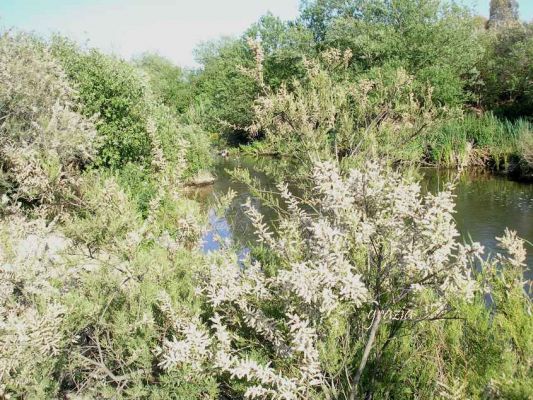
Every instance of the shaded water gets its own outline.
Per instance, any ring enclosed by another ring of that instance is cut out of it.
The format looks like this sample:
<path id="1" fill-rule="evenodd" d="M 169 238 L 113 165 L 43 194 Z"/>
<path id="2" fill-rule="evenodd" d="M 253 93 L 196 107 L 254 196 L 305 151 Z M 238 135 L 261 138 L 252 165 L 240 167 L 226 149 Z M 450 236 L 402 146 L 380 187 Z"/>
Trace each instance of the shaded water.
<path id="1" fill-rule="evenodd" d="M 471 240 L 480 242 L 485 248 L 485 254 L 497 252 L 496 236 L 501 236 L 506 226 L 517 231 L 519 236 L 533 243 L 533 185 L 519 183 L 481 171 L 467 171 L 459 176 L 455 191 L 456 199 L 456 212 L 455 217 L 462 240 L 469 242 Z M 266 174 L 257 169 L 272 169 L 281 161 L 274 159 L 254 159 L 242 157 L 237 159 L 219 160 L 215 171 L 217 178 L 215 185 L 197 189 L 194 195 L 202 204 L 210 209 L 210 220 L 212 228 L 204 238 L 204 251 L 216 250 L 219 245 L 215 238 L 219 236 L 225 239 L 230 238 L 245 250 L 248 242 L 254 239 L 253 230 L 242 210 L 241 206 L 250 195 L 246 185 L 232 182 L 226 170 L 231 170 L 237 167 L 248 169 L 251 175 L 255 176 L 264 188 L 273 190 L 274 181 Z M 447 182 L 457 177 L 457 171 L 441 170 L 426 168 L 421 170 L 423 190 L 435 192 L 443 188 Z M 215 198 L 223 196 L 230 188 L 236 192 L 237 196 L 221 218 L 216 216 L 212 209 Z M 271 210 L 256 203 L 268 222 L 275 223 L 275 215 Z M 528 252 L 527 263 L 530 277 L 533 270 L 533 246 L 526 244 Z"/>

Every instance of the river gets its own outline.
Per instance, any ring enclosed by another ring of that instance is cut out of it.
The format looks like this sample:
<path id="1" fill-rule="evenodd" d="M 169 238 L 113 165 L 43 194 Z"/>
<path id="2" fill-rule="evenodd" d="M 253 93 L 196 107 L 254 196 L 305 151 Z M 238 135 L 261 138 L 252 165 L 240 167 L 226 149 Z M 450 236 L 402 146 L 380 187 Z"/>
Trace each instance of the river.
<path id="1" fill-rule="evenodd" d="M 456 197 L 456 222 L 463 241 L 478 241 L 485 247 L 485 255 L 498 251 L 495 237 L 502 235 L 505 227 L 516 230 L 521 237 L 530 243 L 526 245 L 528 251 L 527 264 L 527 278 L 533 277 L 533 207 L 533 185 L 515 182 L 484 171 L 466 171 L 459 175 L 454 193 Z M 241 206 L 249 195 L 247 185 L 233 182 L 227 172 L 237 167 L 248 169 L 266 189 L 272 188 L 274 181 L 266 174 L 258 170 L 257 165 L 261 168 L 275 166 L 277 159 L 259 159 L 242 157 L 232 159 L 220 159 L 215 167 L 216 182 L 212 185 L 194 190 L 193 196 L 209 209 L 210 223 L 211 228 L 204 236 L 203 250 L 207 252 L 218 248 L 219 244 L 215 238 L 231 239 L 244 249 L 249 241 L 254 239 L 253 230 L 243 212 Z M 446 183 L 452 179 L 457 179 L 457 171 L 440 170 L 433 168 L 420 169 L 422 189 L 434 192 L 443 188 Z M 213 211 L 214 199 L 223 195 L 231 188 L 238 194 L 222 217 L 217 217 Z M 261 210 L 269 223 L 275 223 L 275 214 L 264 206 Z"/>

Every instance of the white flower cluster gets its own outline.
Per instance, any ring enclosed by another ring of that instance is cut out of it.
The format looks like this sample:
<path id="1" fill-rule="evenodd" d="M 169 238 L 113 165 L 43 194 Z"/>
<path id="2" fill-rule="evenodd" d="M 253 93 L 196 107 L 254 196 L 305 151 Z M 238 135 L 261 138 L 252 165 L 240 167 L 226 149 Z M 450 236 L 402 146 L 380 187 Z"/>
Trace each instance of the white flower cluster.
<path id="1" fill-rule="evenodd" d="M 268 365 L 263 365 L 248 357 L 240 357 L 232 346 L 234 336 L 229 330 L 222 316 L 216 312 L 210 320 L 211 326 L 214 333 L 210 335 L 207 328 L 195 316 L 189 319 L 178 317 L 163 295 L 160 306 L 168 318 L 171 318 L 175 329 L 175 336 L 170 340 L 164 339 L 162 347 L 155 349 L 161 356 L 160 367 L 169 370 L 177 367 L 190 372 L 191 379 L 199 373 L 208 373 L 229 374 L 232 378 L 243 379 L 251 383 L 245 394 L 245 398 L 267 398 L 289 400 L 298 398 L 297 394 L 303 390 L 297 381 L 284 376 Z M 255 326 L 258 331 L 265 332 L 268 337 L 271 328 L 264 328 L 269 324 L 258 314 L 253 318 L 249 318 L 247 322 L 251 328 Z M 300 339 L 301 343 L 295 341 L 295 351 L 305 350 L 311 344 L 305 335 Z M 307 369 L 303 374 L 315 373 L 316 368 L 311 360 Z M 295 320 L 293 324 L 295 328 L 299 322 Z"/>
<path id="2" fill-rule="evenodd" d="M 526 258 L 526 251 L 524 245 L 524 240 L 517 237 L 516 232 L 511 231 L 506 228 L 503 236 L 496 238 L 498 240 L 500 247 L 504 249 L 507 253 L 506 256 L 499 254 L 499 258 L 503 261 L 517 267 L 524 267 Z"/>
<path id="3" fill-rule="evenodd" d="M 203 366 L 203 362 L 210 354 L 208 347 L 210 343 L 207 333 L 199 329 L 199 324 L 195 324 L 191 322 L 187 324 L 180 329 L 180 333 L 183 335 L 183 339 L 178 339 L 175 337 L 171 340 L 165 339 L 163 343 L 163 347 L 160 351 L 163 355 L 163 359 L 159 364 L 162 368 L 167 369 L 186 362 L 195 371 L 201 371 Z"/>
<path id="4" fill-rule="evenodd" d="M 365 271 L 355 264 L 352 269 L 364 274 L 380 274 L 379 284 L 372 288 L 374 297 L 386 292 L 393 292 L 416 285 L 431 289 L 440 294 L 458 294 L 470 297 L 475 286 L 469 272 L 470 262 L 475 254 L 469 253 L 459 257 L 456 252 L 460 247 L 456 240 L 458 234 L 453 216 L 454 204 L 450 189 L 436 194 L 421 195 L 419 185 L 403 179 L 399 173 L 386 170 L 378 164 L 370 162 L 362 170 L 352 169 L 344 179 L 334 164 L 327 162 L 315 165 L 314 174 L 318 192 L 323 195 L 322 209 L 330 213 L 329 222 L 347 239 L 343 247 L 346 251 L 364 253 L 375 271 Z"/>

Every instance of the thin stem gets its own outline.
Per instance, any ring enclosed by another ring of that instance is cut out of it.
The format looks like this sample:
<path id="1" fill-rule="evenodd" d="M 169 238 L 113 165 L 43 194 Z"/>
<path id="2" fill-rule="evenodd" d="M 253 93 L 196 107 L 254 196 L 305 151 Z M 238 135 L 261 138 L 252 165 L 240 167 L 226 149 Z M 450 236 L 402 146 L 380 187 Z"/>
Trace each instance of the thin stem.
<path id="1" fill-rule="evenodd" d="M 382 311 L 377 307 L 374 318 L 366 345 L 363 354 L 359 367 L 354 378 L 353 383 L 352 389 L 350 395 L 350 400 L 355 400 L 357 393 L 358 385 L 367 362 L 369 355 L 374 343 L 376 334 L 381 321 Z"/>

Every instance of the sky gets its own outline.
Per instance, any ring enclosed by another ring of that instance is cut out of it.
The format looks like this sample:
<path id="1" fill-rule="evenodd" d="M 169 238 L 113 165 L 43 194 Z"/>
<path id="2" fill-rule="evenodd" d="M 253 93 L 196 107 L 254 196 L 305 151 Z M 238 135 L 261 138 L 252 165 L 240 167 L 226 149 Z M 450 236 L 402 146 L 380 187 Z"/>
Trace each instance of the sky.
<path id="1" fill-rule="evenodd" d="M 182 66 L 196 67 L 192 50 L 201 42 L 224 36 L 234 36 L 239 35 L 262 15 L 269 11 L 285 20 L 295 18 L 298 14 L 299 0 L 0 0 L 0 28 L 6 29 L 13 28 L 45 35 L 56 32 L 66 35 L 82 43 L 128 58 L 146 51 L 156 52 Z M 518 0 L 521 19 L 529 21 L 533 19 L 533 0 Z M 490 0 L 465 0 L 481 15 L 488 16 L 489 4 Z"/>

